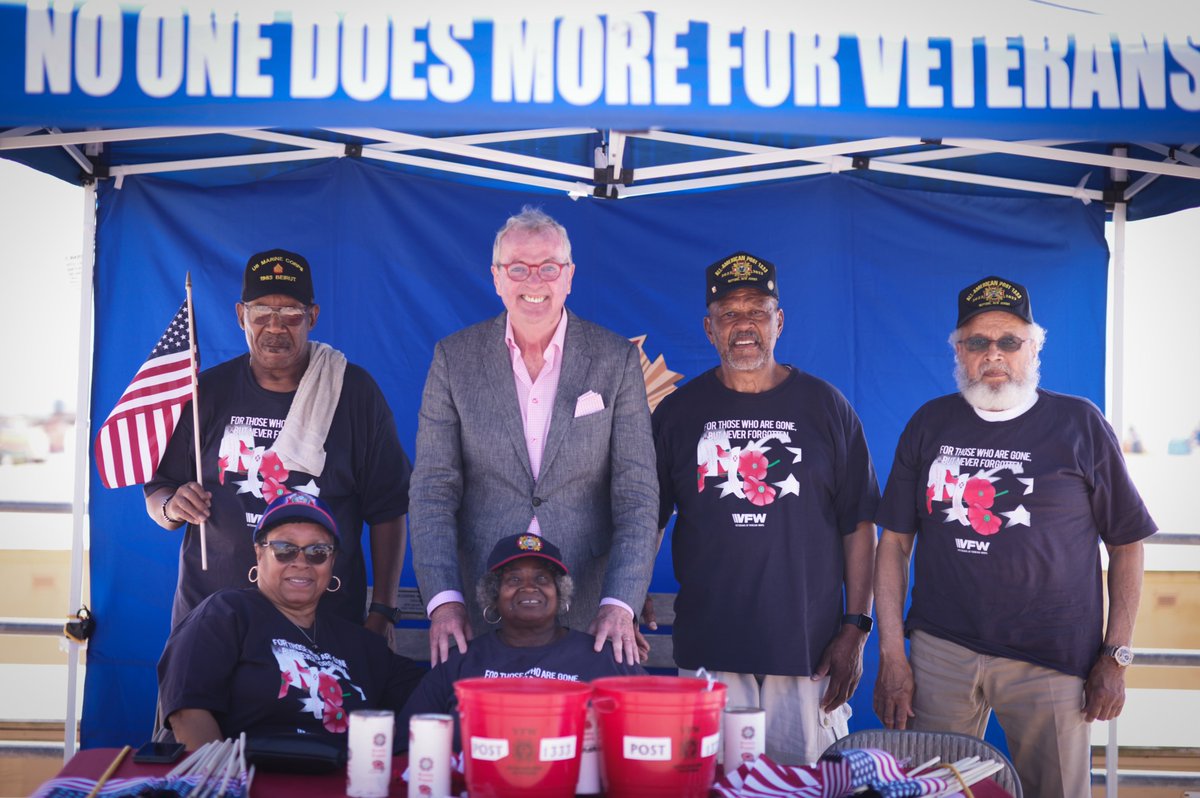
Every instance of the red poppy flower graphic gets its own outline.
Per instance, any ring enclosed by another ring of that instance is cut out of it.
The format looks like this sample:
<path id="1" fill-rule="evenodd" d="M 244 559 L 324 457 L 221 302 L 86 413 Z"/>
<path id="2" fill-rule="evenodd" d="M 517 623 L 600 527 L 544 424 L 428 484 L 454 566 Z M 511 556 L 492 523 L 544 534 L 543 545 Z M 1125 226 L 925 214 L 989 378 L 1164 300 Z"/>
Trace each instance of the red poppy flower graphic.
<path id="1" fill-rule="evenodd" d="M 943 495 L 941 501 L 951 501 L 952 497 L 949 486 L 955 484 L 957 480 L 956 476 L 947 470 L 945 474 L 945 477 L 943 489 Z"/>
<path id="2" fill-rule="evenodd" d="M 975 507 L 990 508 L 994 501 L 996 493 L 995 487 L 986 479 L 978 478 L 972 478 L 966 484 L 963 496 L 964 501 L 969 505 Z"/>
<path id="3" fill-rule="evenodd" d="M 329 705 L 341 706 L 343 699 L 343 694 L 342 689 L 336 678 L 329 674 L 323 672 L 319 674 L 318 691 L 318 695 Z"/>
<path id="4" fill-rule="evenodd" d="M 766 457 L 762 452 L 756 451 L 746 451 L 739 456 L 738 469 L 738 473 L 742 476 L 747 479 L 753 478 L 759 480 L 765 478 L 768 466 L 768 462 Z"/>
<path id="5" fill-rule="evenodd" d="M 1001 524 L 1001 518 L 991 510 L 976 504 L 970 507 L 968 511 L 968 518 L 973 529 L 978 533 L 985 536 L 993 535 L 999 531 Z"/>
<path id="6" fill-rule="evenodd" d="M 935 492 L 935 487 L 931 485 L 927 487 L 926 496 L 926 505 L 928 514 L 932 514 L 932 503 Z"/>
<path id="7" fill-rule="evenodd" d="M 224 484 L 225 473 L 228 467 L 229 461 L 229 457 L 226 455 L 218 458 L 218 476 L 220 485 Z"/>
<path id="8" fill-rule="evenodd" d="M 281 482 L 285 482 L 289 475 L 289 471 L 282 463 L 277 453 L 273 451 L 268 451 L 263 455 L 259 469 L 259 472 L 265 477 L 272 477 Z"/>
<path id="9" fill-rule="evenodd" d="M 773 502 L 777 492 L 775 488 L 752 476 L 746 476 L 744 483 L 744 492 L 747 499 L 753 504 L 757 506 L 765 506 Z"/>
<path id="10" fill-rule="evenodd" d="M 697 469 L 697 482 L 698 492 L 703 492 L 705 485 L 705 479 L 708 469 L 706 464 L 700 464 Z"/>
<path id="11" fill-rule="evenodd" d="M 269 503 L 278 498 L 291 492 L 282 482 L 278 481 L 273 477 L 268 477 L 263 481 L 262 491 L 264 500 Z"/>
<path id="12" fill-rule="evenodd" d="M 341 706 L 327 703 L 324 705 L 323 718 L 323 725 L 330 733 L 343 733 L 347 731 L 348 726 L 347 713 Z"/>
<path id="13" fill-rule="evenodd" d="M 292 679 L 291 673 L 287 671 L 281 671 L 281 681 L 280 690 L 277 698 L 281 699 L 285 697 L 290 687 Z"/>

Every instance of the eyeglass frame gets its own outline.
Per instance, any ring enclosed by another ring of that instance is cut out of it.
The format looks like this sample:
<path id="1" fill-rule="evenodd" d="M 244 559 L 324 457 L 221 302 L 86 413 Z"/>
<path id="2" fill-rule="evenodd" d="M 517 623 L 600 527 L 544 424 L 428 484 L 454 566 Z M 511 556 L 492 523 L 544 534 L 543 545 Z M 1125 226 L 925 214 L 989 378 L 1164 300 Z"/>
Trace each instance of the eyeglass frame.
<path id="1" fill-rule="evenodd" d="M 1010 354 L 1020 351 L 1024 344 L 1033 340 L 1033 337 L 1025 338 L 1010 334 L 1006 334 L 997 339 L 993 339 L 979 334 L 975 334 L 967 337 L 958 339 L 955 344 L 962 346 L 968 352 L 977 354 L 991 351 L 991 346 L 995 345 L 999 351 Z M 971 345 L 970 341 L 987 342 L 981 347 Z M 1013 341 L 1017 342 L 1015 346 L 1002 342 Z"/>
<path id="2" fill-rule="evenodd" d="M 495 267 L 504 271 L 508 279 L 518 283 L 527 281 L 532 274 L 536 271 L 542 282 L 555 282 L 569 266 L 573 265 L 572 261 L 559 262 L 551 260 L 547 260 L 535 266 L 521 261 L 514 261 L 507 264 L 495 263 Z M 513 277 L 510 270 L 514 266 L 522 266 L 529 270 L 525 277 L 519 279 Z M 541 274 L 541 270 L 547 266 L 555 266 L 558 270 L 554 277 L 548 278 Z"/>
<path id="3" fill-rule="evenodd" d="M 246 312 L 245 316 L 247 323 L 262 326 L 269 324 L 271 319 L 278 318 L 280 323 L 285 326 L 292 327 L 300 326 L 309 315 L 313 305 L 293 306 L 274 306 L 265 304 L 249 303 L 241 303 Z M 266 311 L 262 318 L 256 319 L 251 317 L 265 309 Z M 300 314 L 292 314 L 291 311 L 300 311 Z"/>
<path id="4" fill-rule="evenodd" d="M 294 562 L 300 554 L 304 555 L 305 562 L 311 566 L 319 566 L 330 560 L 338 550 L 338 545 L 331 543 L 313 543 L 302 547 L 289 541 L 274 540 L 272 541 L 257 541 L 256 546 L 270 550 L 277 562 L 281 564 L 288 564 Z M 320 556 L 319 560 L 313 559 Z"/>

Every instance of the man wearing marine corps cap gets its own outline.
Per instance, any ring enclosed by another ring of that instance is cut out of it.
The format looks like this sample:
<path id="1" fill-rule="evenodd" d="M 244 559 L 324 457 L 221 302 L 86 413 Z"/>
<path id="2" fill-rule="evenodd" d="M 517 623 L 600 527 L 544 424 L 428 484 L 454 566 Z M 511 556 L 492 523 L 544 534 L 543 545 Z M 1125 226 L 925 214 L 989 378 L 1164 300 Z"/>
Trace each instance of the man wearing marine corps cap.
<path id="1" fill-rule="evenodd" d="M 728 706 L 748 705 L 765 709 L 766 755 L 785 764 L 809 764 L 848 729 L 849 700 L 861 676 L 861 651 L 871 627 L 871 587 L 878 488 L 860 421 L 843 395 L 825 380 L 774 360 L 774 348 L 784 324 L 774 264 L 740 251 L 707 268 L 705 332 L 721 362 L 664 399 L 652 417 L 660 488 L 660 528 L 678 508 L 672 546 L 675 573 L 679 583 L 673 637 L 676 664 L 689 671 L 703 666 L 728 685 Z"/>
<path id="2" fill-rule="evenodd" d="M 876 712 L 887 727 L 958 732 L 982 736 L 993 709 L 1003 729 L 1026 797 L 1090 797 L 1090 721 L 1117 718 L 1124 704 L 1124 669 L 1132 660 L 1131 644 L 1142 580 L 1143 539 L 1157 531 L 1128 475 L 1116 436 L 1097 408 L 1087 400 L 1039 388 L 1039 358 L 1046 332 L 1034 322 L 1029 291 L 1014 281 L 989 276 L 966 287 L 959 295 L 957 326 L 951 336 L 959 392 L 932 400 L 917 411 L 902 434 L 877 518 L 884 531 L 878 547 L 875 579 L 881 658 L 874 698 Z M 1109 611 L 1103 622 L 1100 543 L 1108 550 Z M 902 622 L 911 554 L 918 536 L 911 609 Z M 910 636 L 911 656 L 905 657 L 904 636 Z"/>
<path id="3" fill-rule="evenodd" d="M 320 609 L 346 617 L 382 634 L 393 624 L 395 597 L 404 551 L 409 461 L 399 442 L 391 411 L 373 378 L 330 346 L 308 340 L 320 314 L 308 261 L 297 253 L 274 249 L 251 256 L 244 273 L 241 300 L 235 307 L 238 324 L 245 331 L 248 353 L 202 372 L 199 386 L 202 483 L 196 480 L 192 410 L 186 406 L 153 479 L 145 487 L 147 513 L 162 527 L 171 531 L 185 525 L 172 618 L 172 629 L 205 597 L 223 588 L 248 587 L 247 573 L 255 561 L 249 533 L 267 505 L 279 496 L 297 491 L 318 497 L 333 508 L 341 535 L 332 591 L 323 598 Z M 366 578 L 362 542 L 363 523 L 369 524 L 374 588 L 370 614 L 366 614 Z M 206 523 L 208 569 L 202 570 L 199 523 Z"/>

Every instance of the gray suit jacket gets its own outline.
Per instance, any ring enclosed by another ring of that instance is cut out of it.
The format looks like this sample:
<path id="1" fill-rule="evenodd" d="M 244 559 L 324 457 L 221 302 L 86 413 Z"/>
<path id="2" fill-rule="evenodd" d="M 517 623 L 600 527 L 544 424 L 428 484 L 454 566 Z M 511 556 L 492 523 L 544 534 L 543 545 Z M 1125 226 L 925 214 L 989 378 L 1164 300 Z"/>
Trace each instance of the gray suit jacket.
<path id="1" fill-rule="evenodd" d="M 505 313 L 444 338 L 436 346 L 420 409 L 415 468 L 410 485 L 409 520 L 416 576 L 425 602 L 444 590 L 462 590 L 476 631 L 485 628 L 474 590 L 494 543 L 502 537 L 525 531 L 535 514 L 543 534 L 560 547 L 577 586 L 566 623 L 582 630 L 594 618 L 601 597 L 615 597 L 640 612 L 656 556 L 658 492 L 654 449 L 644 382 L 636 346 L 610 331 L 569 314 L 558 388 L 538 480 L 533 479 L 508 349 L 504 341 Z M 602 396 L 604 409 L 575 419 L 576 399 L 590 390 Z"/>

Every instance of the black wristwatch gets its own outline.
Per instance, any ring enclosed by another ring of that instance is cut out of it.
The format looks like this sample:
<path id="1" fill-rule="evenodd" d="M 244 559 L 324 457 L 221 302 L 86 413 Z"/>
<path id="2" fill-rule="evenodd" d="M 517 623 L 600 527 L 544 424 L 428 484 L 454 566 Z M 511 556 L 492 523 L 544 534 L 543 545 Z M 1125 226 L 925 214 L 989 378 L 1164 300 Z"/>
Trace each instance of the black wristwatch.
<path id="1" fill-rule="evenodd" d="M 845 614 L 842 619 L 842 623 L 856 626 L 859 629 L 869 634 L 873 628 L 873 620 L 869 615 L 863 614 Z"/>
<path id="2" fill-rule="evenodd" d="M 394 624 L 401 620 L 401 609 L 393 607 L 377 602 L 372 602 L 369 606 L 369 613 L 375 613 L 380 614 L 387 618 Z"/>

